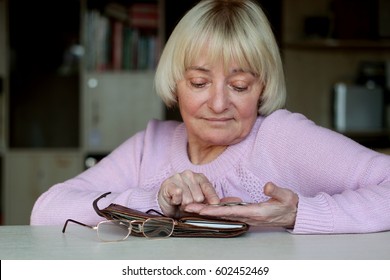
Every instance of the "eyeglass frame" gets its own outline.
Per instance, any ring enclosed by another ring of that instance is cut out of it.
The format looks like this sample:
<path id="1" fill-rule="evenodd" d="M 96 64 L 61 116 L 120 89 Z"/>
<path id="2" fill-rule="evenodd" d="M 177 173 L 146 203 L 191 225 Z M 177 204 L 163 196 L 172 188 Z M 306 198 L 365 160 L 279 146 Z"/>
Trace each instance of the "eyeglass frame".
<path id="1" fill-rule="evenodd" d="M 121 219 L 104 220 L 100 222 L 95 226 L 88 225 L 78 221 L 71 219 L 67 219 L 62 230 L 62 233 L 65 233 L 67 226 L 69 222 L 72 222 L 77 224 L 97 231 L 98 238 L 102 241 L 107 242 L 112 242 L 123 241 L 127 239 L 131 234 L 132 232 L 136 232 L 133 228 L 133 224 L 137 224 L 139 227 L 139 232 L 141 232 L 146 238 L 153 239 L 167 238 L 171 236 L 173 234 L 175 226 L 177 223 L 174 219 L 167 217 L 152 217 L 154 218 L 149 218 L 143 221 L 141 220 L 131 220 L 133 221 Z M 111 241 L 105 240 L 99 236 L 98 231 L 99 225 L 104 223 L 108 223 L 110 222 L 122 222 L 129 225 L 128 227 L 128 231 L 127 235 L 122 238 L 124 239 L 113 240 Z M 154 237 L 149 236 L 145 234 L 144 227 L 145 223 L 146 223 L 153 220 L 157 220 L 155 221 L 162 220 L 171 221 L 172 223 L 172 228 L 170 232 L 167 236 L 161 237 L 160 236 Z"/>
<path id="2" fill-rule="evenodd" d="M 145 237 L 149 238 L 153 238 L 146 235 L 145 236 L 144 227 L 145 222 L 152 220 L 168 220 L 172 221 L 172 229 L 169 235 L 162 238 L 167 238 L 172 236 L 175 227 L 178 223 L 173 218 L 167 217 L 158 211 L 153 209 L 149 209 L 146 213 L 154 212 L 162 217 L 155 217 L 149 218 L 143 221 L 139 219 L 129 220 L 121 219 L 117 219 L 113 217 L 109 217 L 101 212 L 96 203 L 101 199 L 105 197 L 112 192 L 108 192 L 103 194 L 93 201 L 93 207 L 98 215 L 107 219 L 98 223 L 96 226 L 87 225 L 87 224 L 77 221 L 73 219 L 68 219 L 66 220 L 61 233 L 65 233 L 68 223 L 71 222 L 75 223 L 79 225 L 84 226 L 97 231 L 99 224 L 108 222 L 113 221 L 122 221 L 129 224 L 127 236 L 122 239 L 116 241 L 121 241 L 126 240 L 130 236 L 132 232 L 137 232 L 132 229 L 132 224 L 138 224 L 140 227 L 139 233 L 140 231 Z"/>
<path id="3" fill-rule="evenodd" d="M 68 223 L 71 222 L 75 223 L 82 226 L 87 227 L 91 229 L 96 230 L 97 232 L 98 237 L 101 241 L 108 242 L 107 240 L 103 240 L 99 235 L 98 230 L 100 224 L 109 222 L 114 221 L 121 221 L 119 220 L 105 220 L 100 222 L 95 226 L 88 225 L 72 219 L 67 219 L 65 222 L 64 227 L 63 225 L 62 233 L 65 233 Z M 129 224 L 128 230 L 128 234 L 122 239 L 116 240 L 117 241 L 122 241 L 128 238 L 131 233 L 132 229 L 131 223 L 128 221 L 125 222 Z"/>

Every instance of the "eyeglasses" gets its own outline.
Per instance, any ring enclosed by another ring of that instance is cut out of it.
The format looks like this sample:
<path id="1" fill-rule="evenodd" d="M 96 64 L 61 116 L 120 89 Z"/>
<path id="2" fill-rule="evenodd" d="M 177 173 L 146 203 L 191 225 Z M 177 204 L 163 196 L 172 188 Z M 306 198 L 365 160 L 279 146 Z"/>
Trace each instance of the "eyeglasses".
<path id="1" fill-rule="evenodd" d="M 175 222 L 172 218 L 166 217 L 157 217 L 155 218 L 149 218 L 144 221 L 138 220 L 107 220 L 100 222 L 95 226 L 90 226 L 72 219 L 68 219 L 65 223 L 62 232 L 65 233 L 66 228 L 69 222 L 75 223 L 79 225 L 87 227 L 97 231 L 98 238 L 102 241 L 109 242 L 122 241 L 128 238 L 132 231 L 139 234 L 143 234 L 145 237 L 153 239 L 158 238 L 166 238 L 171 236 L 173 232 L 175 226 Z"/>

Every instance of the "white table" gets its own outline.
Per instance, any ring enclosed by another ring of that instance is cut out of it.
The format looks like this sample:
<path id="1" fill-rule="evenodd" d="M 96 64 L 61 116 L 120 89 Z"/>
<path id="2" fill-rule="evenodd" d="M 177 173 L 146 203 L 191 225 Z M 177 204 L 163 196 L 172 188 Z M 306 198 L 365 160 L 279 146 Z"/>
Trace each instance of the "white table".
<path id="1" fill-rule="evenodd" d="M 173 238 L 154 240 L 130 236 L 126 241 L 107 243 L 99 241 L 96 236 L 96 232 L 90 229 L 76 225 L 70 224 L 65 234 L 61 233 L 62 226 L 0 226 L 0 260 L 29 260 L 33 259 L 42 260 L 50 259 L 59 260 L 97 260 L 101 259 L 128 260 L 134 259 L 155 260 L 171 259 L 190 260 L 220 259 L 232 260 L 237 259 L 262 260 L 342 260 L 346 259 L 357 260 L 381 259 L 390 260 L 390 232 L 367 234 L 323 235 L 293 235 L 281 229 L 267 229 L 253 228 L 242 236 L 231 238 Z"/>

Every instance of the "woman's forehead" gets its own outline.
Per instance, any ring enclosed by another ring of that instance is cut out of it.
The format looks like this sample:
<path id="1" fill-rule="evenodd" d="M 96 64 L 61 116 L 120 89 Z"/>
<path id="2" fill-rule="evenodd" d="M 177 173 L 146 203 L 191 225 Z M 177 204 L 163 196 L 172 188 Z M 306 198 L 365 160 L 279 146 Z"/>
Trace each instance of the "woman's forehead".
<path id="1" fill-rule="evenodd" d="M 185 66 L 185 71 L 197 71 L 205 73 L 210 73 L 216 71 L 222 70 L 227 75 L 243 73 L 249 73 L 254 76 L 258 76 L 258 74 L 250 68 L 247 64 L 241 65 L 234 60 L 229 61 L 225 61 L 221 58 L 214 61 L 212 60 L 208 60 L 207 57 L 198 57 L 198 59 L 193 59 L 192 64 Z"/>
<path id="2" fill-rule="evenodd" d="M 192 55 L 188 54 L 185 64 L 186 69 L 194 67 L 199 67 L 210 68 L 223 65 L 222 66 L 227 70 L 237 69 L 238 72 L 243 70 L 247 71 L 251 70 L 251 68 L 245 57 L 239 56 L 235 54 L 225 52 L 222 50 L 210 48 L 206 46 L 191 54 Z"/>

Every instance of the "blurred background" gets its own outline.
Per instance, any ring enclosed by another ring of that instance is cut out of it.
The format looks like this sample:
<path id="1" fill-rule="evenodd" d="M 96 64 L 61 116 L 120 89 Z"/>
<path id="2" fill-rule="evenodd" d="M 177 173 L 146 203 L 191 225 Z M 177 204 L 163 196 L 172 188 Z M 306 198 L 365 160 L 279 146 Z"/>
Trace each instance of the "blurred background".
<path id="1" fill-rule="evenodd" d="M 37 197 L 51 186 L 74 176 L 93 165 L 131 135 L 143 129 L 150 118 L 181 120 L 177 110 L 167 110 L 154 92 L 153 81 L 155 67 L 165 42 L 178 20 L 198 1 L 192 0 L 60 0 L 54 1 L 0 0 L 0 220 L 0 224 L 28 224 L 32 206 Z M 263 7 L 270 21 L 280 48 L 285 68 L 288 96 L 287 109 L 304 114 L 319 125 L 338 131 L 373 149 L 386 153 L 390 150 L 389 128 L 390 124 L 389 96 L 390 82 L 390 0 L 257 0 Z"/>

